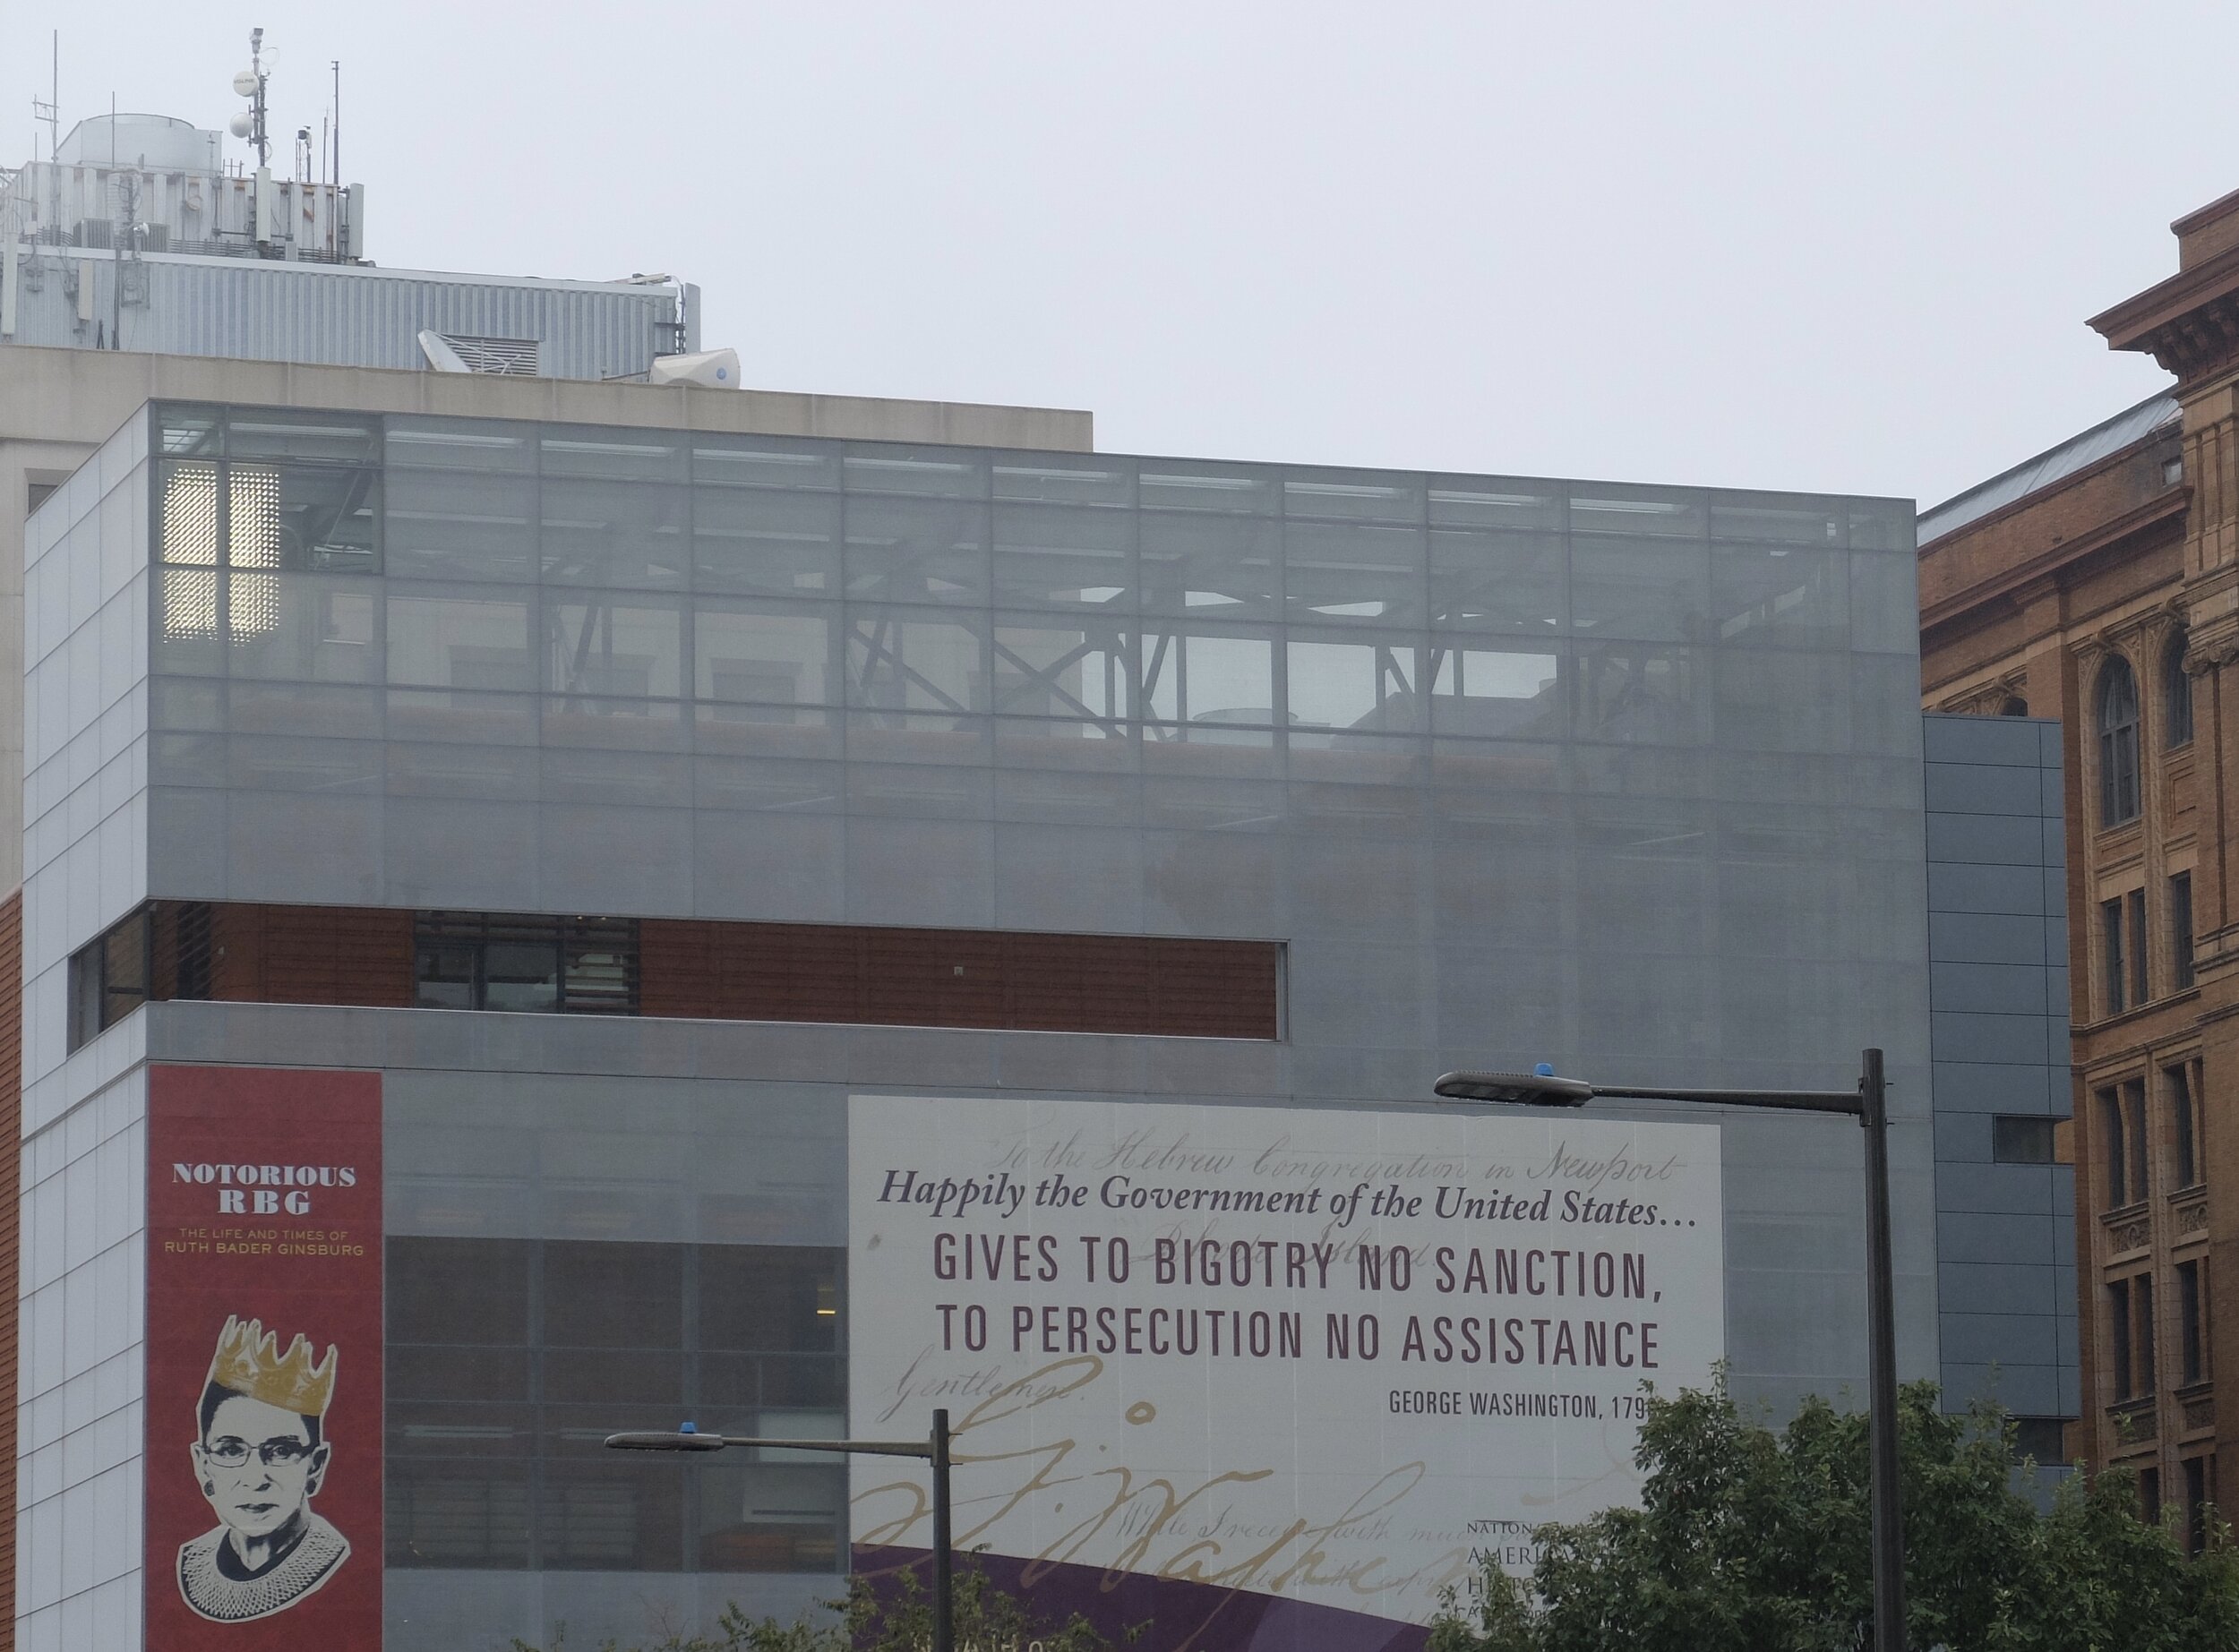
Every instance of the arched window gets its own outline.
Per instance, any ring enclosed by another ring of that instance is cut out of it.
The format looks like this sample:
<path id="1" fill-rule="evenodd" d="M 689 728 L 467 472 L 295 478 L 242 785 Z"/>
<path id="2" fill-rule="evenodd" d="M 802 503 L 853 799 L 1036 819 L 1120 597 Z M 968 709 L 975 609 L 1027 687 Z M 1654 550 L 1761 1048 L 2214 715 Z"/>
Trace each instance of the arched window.
<path id="1" fill-rule="evenodd" d="M 2020 696 L 2008 696 L 2001 705 L 1999 715 L 2012 717 L 2027 717 L 2029 714 L 2027 700 Z"/>
<path id="2" fill-rule="evenodd" d="M 2107 663 L 2100 676 L 2097 697 L 2097 723 L 2099 756 L 2100 826 L 2110 826 L 2134 819 L 2140 812 L 2139 735 L 2139 700 L 2134 675 L 2128 663 L 2117 656 Z"/>
<path id="3" fill-rule="evenodd" d="M 2163 656 L 2166 746 L 2174 749 L 2189 743 L 2193 739 L 2192 682 L 2183 665 L 2188 642 L 2186 633 L 2180 629 L 2169 640 Z"/>

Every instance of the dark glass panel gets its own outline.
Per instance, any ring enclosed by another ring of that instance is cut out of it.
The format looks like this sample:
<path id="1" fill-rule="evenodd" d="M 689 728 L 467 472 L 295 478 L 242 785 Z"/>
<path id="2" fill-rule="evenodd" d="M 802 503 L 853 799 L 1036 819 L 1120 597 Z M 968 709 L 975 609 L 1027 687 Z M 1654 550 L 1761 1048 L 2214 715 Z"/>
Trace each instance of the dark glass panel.
<path id="1" fill-rule="evenodd" d="M 700 1345 L 705 1348 L 826 1352 L 840 1348 L 843 1252 L 819 1247 L 759 1246 L 706 1246 L 699 1253 Z"/>
<path id="2" fill-rule="evenodd" d="M 2015 1164 L 2049 1164 L 2055 1160 L 2055 1121 L 2048 1117 L 1998 1116 L 1993 1118 L 1993 1158 L 1995 1162 Z"/>
<path id="3" fill-rule="evenodd" d="M 531 1478 L 528 1467 L 468 1461 L 418 1461 L 391 1457 L 387 1464 L 384 1518 L 387 1565 L 398 1568 L 468 1568 L 478 1570 L 521 1570 L 530 1563 Z"/>
<path id="4" fill-rule="evenodd" d="M 679 1348 L 682 1346 L 683 1260 L 681 1246 L 601 1241 L 549 1241 L 544 1245 L 544 1298 L 545 1340 L 547 1347 Z"/>
<path id="5" fill-rule="evenodd" d="M 476 1403 L 529 1399 L 530 1387 L 528 1350 L 521 1347 L 475 1347 L 416 1345 L 390 1340 L 387 1350 L 388 1395 L 392 1407 L 406 1400 Z"/>
<path id="6" fill-rule="evenodd" d="M 528 1343 L 529 1266 L 533 1243 L 528 1240 L 398 1237 L 387 1241 L 387 1336 L 391 1343 L 506 1345 L 520 1346 Z"/>
<path id="7" fill-rule="evenodd" d="M 548 1403 L 596 1405 L 678 1404 L 683 1399 L 682 1357 L 673 1351 L 593 1349 L 578 1348 L 550 1348 L 543 1356 L 543 1397 Z M 648 1249 L 671 1250 L 675 1247 L 648 1245 Z"/>
<path id="8" fill-rule="evenodd" d="M 399 1367 L 392 1351 L 390 1367 L 392 1382 L 387 1401 L 387 1451 L 390 1457 L 500 1459 L 529 1457 L 536 1444 L 535 1408 L 525 1403 L 504 1404 L 473 1401 L 435 1401 L 400 1398 L 395 1384 Z M 526 1355 L 512 1353 L 510 1362 L 525 1369 Z"/>
<path id="9" fill-rule="evenodd" d="M 710 1466 L 697 1477 L 699 1570 L 734 1572 L 828 1572 L 839 1571 L 848 1480 L 844 1467 L 809 1463 L 725 1463 Z"/>
<path id="10" fill-rule="evenodd" d="M 682 1570 L 684 1466 L 675 1462 L 627 1460 L 548 1461 L 543 1465 L 537 1504 L 536 1564 L 544 1569 L 612 1571 L 671 1571 Z"/>

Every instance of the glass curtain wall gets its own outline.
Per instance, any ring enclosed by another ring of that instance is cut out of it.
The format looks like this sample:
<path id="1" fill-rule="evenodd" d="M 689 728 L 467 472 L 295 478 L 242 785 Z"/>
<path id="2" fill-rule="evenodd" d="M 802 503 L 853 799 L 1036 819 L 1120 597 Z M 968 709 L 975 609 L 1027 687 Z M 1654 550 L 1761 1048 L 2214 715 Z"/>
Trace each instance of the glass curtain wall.
<path id="1" fill-rule="evenodd" d="M 1363 1051 L 1725 1057 L 1772 1066 L 1824 1054 L 1849 1002 L 1899 1003 L 1917 929 L 1871 887 L 1918 851 L 1910 513 L 1902 502 L 502 423 L 166 407 L 157 413 L 156 784 L 317 795 L 341 829 L 382 835 L 340 800 L 400 798 L 506 877 L 486 803 L 579 809 L 554 848 L 656 889 L 631 913 L 686 908 L 662 870 L 725 833 L 848 819 L 848 877 L 1002 831 L 1007 848 L 952 881 L 957 910 L 911 911 L 913 921 L 1003 920 L 1216 934 L 1344 937 L 1362 951 L 1338 972 L 1300 953 L 1291 1013 L 1308 1092 L 1358 1094 L 1401 1070 Z M 838 877 L 802 839 L 805 890 Z M 1010 906 L 987 889 L 1032 875 L 1040 881 Z M 631 821 L 621 838 L 598 836 L 599 809 Z"/>
<path id="2" fill-rule="evenodd" d="M 1265 1056 L 1265 1100 L 1389 1103 L 1446 1068 L 1552 1063 L 1615 1082 L 1841 1084 L 1863 1044 L 1888 1046 L 1902 1116 L 1899 1266 L 1922 1346 L 1934 1346 L 1913 516 L 1902 501 L 570 426 L 161 407 L 154 413 L 150 852 L 165 898 L 347 901 L 425 909 L 968 926 L 1284 940 L 1285 1038 Z M 657 1369 L 701 1384 L 751 1354 L 761 1389 L 739 1414 L 823 1406 L 768 1386 L 816 1348 L 708 1340 L 707 1250 L 645 1261 L 660 1325 L 569 1328 L 553 1313 L 554 1265 L 606 1266 L 552 1239 L 476 1263 L 510 1294 L 471 1323 L 431 1297 L 393 1321 L 397 1413 L 395 1507 L 422 1565 L 815 1568 L 828 1505 L 807 1485 L 738 1486 L 701 1509 L 679 1481 L 615 1490 L 566 1413 Z M 1780 1402 L 1853 1379 L 1865 1362 L 1855 1313 L 1856 1139 L 1776 1119 L 1729 1124 L 1729 1344 L 1739 1392 Z M 1172 1093 L 1240 1094 L 1219 1040 L 1176 1040 L 1154 1054 Z M 474 1262 L 429 1252 L 399 1259 L 393 1279 Z M 482 1369 L 496 1414 L 464 1411 Z"/>

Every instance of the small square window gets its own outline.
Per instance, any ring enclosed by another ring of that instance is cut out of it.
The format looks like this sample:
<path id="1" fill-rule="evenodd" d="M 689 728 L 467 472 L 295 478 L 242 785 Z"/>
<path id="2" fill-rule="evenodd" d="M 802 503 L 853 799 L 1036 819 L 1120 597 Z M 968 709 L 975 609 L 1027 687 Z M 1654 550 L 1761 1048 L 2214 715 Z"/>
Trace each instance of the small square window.
<path id="1" fill-rule="evenodd" d="M 2063 1429 L 2065 1419 L 2049 1417 L 2018 1417 L 2013 1419 L 2013 1452 L 2016 1461 L 2027 1459 L 2041 1466 L 2058 1466 L 2066 1460 L 2063 1454 Z"/>
<path id="2" fill-rule="evenodd" d="M 73 954 L 69 961 L 66 1049 L 73 1051 L 148 1001 L 150 995 L 151 911 L 144 906 Z"/>
<path id="3" fill-rule="evenodd" d="M 2049 1164 L 2055 1161 L 2055 1120 L 2049 1117 L 2001 1115 L 1993 1117 L 1993 1161 L 2007 1164 Z"/>

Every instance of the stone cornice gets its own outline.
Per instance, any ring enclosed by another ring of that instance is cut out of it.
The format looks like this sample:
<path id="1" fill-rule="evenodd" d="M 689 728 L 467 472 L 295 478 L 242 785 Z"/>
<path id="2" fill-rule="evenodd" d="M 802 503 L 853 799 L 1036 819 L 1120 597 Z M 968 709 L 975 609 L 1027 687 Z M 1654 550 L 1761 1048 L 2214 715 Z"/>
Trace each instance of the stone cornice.
<path id="1" fill-rule="evenodd" d="M 2183 383 L 2196 382 L 2239 363 L 2239 245 L 2216 254 L 2091 319 L 2089 324 L 2106 338 L 2111 349 L 2148 353 Z"/>

